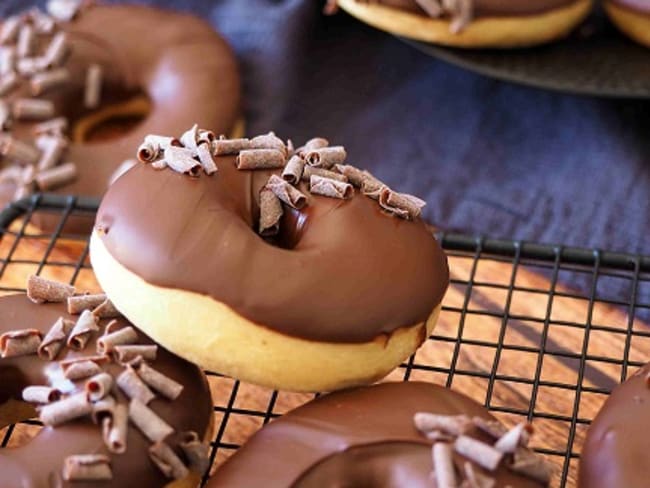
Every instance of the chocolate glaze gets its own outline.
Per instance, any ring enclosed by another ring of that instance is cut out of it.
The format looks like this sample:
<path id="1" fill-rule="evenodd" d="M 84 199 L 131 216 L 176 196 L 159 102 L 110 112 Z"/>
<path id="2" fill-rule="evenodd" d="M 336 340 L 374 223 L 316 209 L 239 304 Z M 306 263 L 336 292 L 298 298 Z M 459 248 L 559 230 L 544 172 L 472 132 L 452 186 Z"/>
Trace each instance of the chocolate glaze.
<path id="1" fill-rule="evenodd" d="M 636 11 L 645 14 L 650 14 L 650 3 L 646 0 L 608 0 L 620 6 L 628 8 L 630 10 Z"/>
<path id="2" fill-rule="evenodd" d="M 134 157 L 134 150 L 148 133 L 181 133 L 194 123 L 213 128 L 218 133 L 229 133 L 239 114 L 240 92 L 238 69 L 232 51 L 223 39 L 203 20 L 183 13 L 136 5 L 104 5 L 92 4 L 81 11 L 71 23 L 62 25 L 72 49 L 65 66 L 71 71 L 72 79 L 67 85 L 49 90 L 38 98 L 54 100 L 58 114 L 68 117 L 72 123 L 89 112 L 82 107 L 86 67 L 92 63 L 102 64 L 104 74 L 102 107 L 126 100 L 134 94 L 144 92 L 151 101 L 151 111 L 136 128 L 116 139 L 91 143 L 72 143 L 64 156 L 64 160 L 77 163 L 78 179 L 54 192 L 58 193 L 100 197 L 105 191 L 110 177 L 121 162 Z M 15 121 L 12 133 L 22 140 L 31 141 L 32 122 Z M 31 96 L 27 83 L 11 93 L 11 97 Z M 6 184 L 0 191 L 7 203 L 15 189 L 14 184 Z"/>
<path id="3" fill-rule="evenodd" d="M 100 486 L 131 487 L 134 482 L 143 487 L 164 486 L 168 481 L 150 461 L 148 455 L 149 442 L 133 424 L 128 425 L 127 451 L 123 455 L 110 454 L 104 445 L 99 426 L 84 418 L 53 427 L 45 427 L 28 443 L 17 448 L 0 449 L 0 485 L 4 488 L 46 488 L 70 486 L 81 488 L 97 486 L 98 482 L 64 482 L 60 476 L 65 456 L 76 454 L 102 453 L 111 456 L 113 482 L 102 482 Z M 212 413 L 211 399 L 206 379 L 197 367 L 173 355 L 159 346 L 157 359 L 151 363 L 154 368 L 185 386 L 181 395 L 173 401 L 158 397 L 148 405 L 177 431 L 167 440 L 173 447 L 179 439 L 178 433 L 192 429 L 203 437 L 209 426 Z M 0 298 L 0 334 L 9 330 L 36 328 L 45 334 L 58 317 L 77 320 L 66 313 L 64 304 L 33 304 L 23 294 Z M 0 408 L 10 398 L 19 399 L 25 386 L 53 384 L 48 378 L 47 371 L 60 371 L 57 362 L 45 361 L 34 355 L 0 359 Z M 64 347 L 56 360 L 82 356 L 95 355 L 95 340 L 91 340 L 85 350 L 78 352 Z M 114 375 L 123 369 L 112 362 L 105 370 Z M 139 344 L 154 343 L 147 337 L 138 331 Z M 116 387 L 117 400 L 127 400 Z M 130 325 L 125 319 L 118 319 L 121 326 Z M 109 320 L 101 320 L 101 331 Z M 0 424 L 5 424 L 7 419 L 0 418 Z"/>
<path id="4" fill-rule="evenodd" d="M 650 371 L 650 363 L 642 368 L 626 381 L 615 389 L 607 400 L 589 428 L 581 456 L 577 486 L 586 488 L 613 487 L 639 488 L 648 486 L 650 477 L 650 466 L 647 461 L 650 450 L 650 389 L 646 383 L 645 377 Z"/>
<path id="5" fill-rule="evenodd" d="M 539 14 L 558 8 L 570 5 L 578 0 L 527 0 L 523 1 L 519 0 L 474 0 L 474 15 L 478 17 L 485 16 L 521 16 Z M 378 3 L 397 8 L 419 13 L 423 15 L 428 15 L 419 6 L 415 0 L 378 0 Z"/>
<path id="6" fill-rule="evenodd" d="M 257 233 L 259 191 L 271 175 L 272 171 L 239 171 L 234 167 L 234 157 L 218 157 L 219 171 L 215 175 L 193 178 L 167 170 L 155 170 L 150 165 L 140 164 L 121 177 L 108 191 L 100 207 L 96 222 L 107 233 L 101 237 L 110 254 L 127 268 L 151 284 L 206 294 L 226 304 L 248 319 L 282 333 L 306 339 L 334 342 L 365 342 L 404 326 L 410 326 L 425 320 L 440 302 L 448 284 L 448 270 L 445 255 L 421 220 L 407 221 L 384 214 L 375 201 L 356 192 L 351 200 L 339 200 L 309 194 L 303 183 L 301 188 L 310 202 L 302 211 L 292 211 L 284 221 L 280 241 L 292 248 L 287 249 L 264 241 Z"/>
<path id="7" fill-rule="evenodd" d="M 494 419 L 485 409 L 463 395 L 435 385 L 417 382 L 389 383 L 328 394 L 294 410 L 264 427 L 220 467 L 208 484 L 208 488 L 262 486 L 305 488 L 328 486 L 419 487 L 432 487 L 429 477 L 432 470 L 431 443 L 412 425 L 415 412 L 423 411 L 447 415 L 464 414 Z M 520 488 L 544 486 L 529 479 L 512 473 L 502 466 L 492 475 L 497 481 L 496 487 L 510 486 Z M 478 431 L 469 434 L 487 441 Z M 455 455 L 455 461 L 459 463 L 465 459 Z"/>

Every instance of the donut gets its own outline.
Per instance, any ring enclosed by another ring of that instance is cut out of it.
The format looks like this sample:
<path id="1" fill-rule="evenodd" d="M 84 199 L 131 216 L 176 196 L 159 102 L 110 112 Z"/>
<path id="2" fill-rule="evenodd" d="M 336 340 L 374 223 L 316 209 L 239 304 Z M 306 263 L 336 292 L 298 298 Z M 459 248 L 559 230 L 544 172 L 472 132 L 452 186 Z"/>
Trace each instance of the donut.
<path id="1" fill-rule="evenodd" d="M 650 5 L 647 1 L 641 0 L 606 0 L 604 3 L 604 8 L 610 19 L 620 31 L 635 41 L 645 46 L 650 47 Z"/>
<path id="2" fill-rule="evenodd" d="M 578 475 L 578 486 L 587 488 L 612 487 L 640 488 L 648 486 L 648 479 L 650 475 L 650 467 L 646 461 L 648 450 L 650 446 L 650 416 L 648 412 L 650 401 L 650 389 L 648 377 L 650 373 L 650 363 L 641 368 L 623 383 L 614 389 L 589 427 L 581 454 Z"/>
<path id="3" fill-rule="evenodd" d="M 532 46 L 547 43 L 567 36 L 591 11 L 592 0 L 536 0 L 532 1 L 500 0 L 331 0 L 329 11 L 336 11 L 336 4 L 353 16 L 375 27 L 397 35 L 432 43 L 463 48 L 514 48 Z"/>
<path id="4" fill-rule="evenodd" d="M 209 436 L 212 426 L 212 405 L 207 380 L 198 368 L 158 346 L 118 314 L 104 295 L 80 295 L 69 298 L 75 291 L 72 287 L 36 277 L 30 277 L 30 299 L 43 303 L 35 303 L 23 294 L 0 297 L 0 428 L 38 415 L 44 426 L 33 438 L 17 447 L 0 448 L 0 486 L 7 488 L 91 487 L 96 485 L 122 487 L 133 485 L 183 487 L 198 486 L 202 474 L 207 468 L 208 447 L 203 441 Z"/>
<path id="5" fill-rule="evenodd" d="M 100 197 L 122 163 L 132 159 L 132 152 L 146 134 L 158 131 L 178 132 L 195 120 L 225 134 L 231 132 L 239 114 L 240 91 L 238 70 L 234 56 L 226 42 L 204 21 L 190 15 L 143 6 L 129 5 L 105 5 L 88 3 L 69 21 L 54 21 L 53 17 L 35 8 L 5 20 L 0 28 L 0 121 L 5 129 L 0 144 L 4 168 L 0 174 L 0 205 L 37 191 Z M 82 229 L 89 233 L 92 227 L 92 218 L 88 218 Z M 22 39 L 30 35 L 32 42 L 26 44 Z M 58 215 L 51 224 L 59 223 Z M 37 220 L 39 227 L 48 226 Z"/>
<path id="6" fill-rule="evenodd" d="M 100 206 L 90 244 L 91 261 L 98 280 L 115 305 L 135 324 L 168 349 L 205 368 L 257 384 L 285 390 L 322 391 L 375 381 L 397 366 L 425 340 L 433 329 L 448 282 L 447 258 L 419 215 L 423 200 L 393 191 L 369 173 L 345 163 L 345 147 L 331 146 L 324 138 L 314 138 L 296 150 L 271 133 L 248 139 L 219 139 L 199 145 L 203 156 L 193 158 L 195 142 L 185 132 L 182 144 L 172 137 L 150 136 L 139 149 L 153 162 L 137 165 L 111 185 Z M 146 144 L 157 139 L 170 145 L 152 149 Z"/>
<path id="7" fill-rule="evenodd" d="M 526 447 L 532 429 L 529 425 L 521 424 L 509 430 L 486 410 L 468 397 L 449 389 L 423 382 L 386 383 L 328 394 L 297 408 L 262 428 L 219 468 L 208 483 L 208 488 L 270 485 L 279 488 L 301 488 L 326 486 L 441 487 L 503 487 L 510 486 L 520 488 L 548 486 L 550 471 L 544 459 Z"/>

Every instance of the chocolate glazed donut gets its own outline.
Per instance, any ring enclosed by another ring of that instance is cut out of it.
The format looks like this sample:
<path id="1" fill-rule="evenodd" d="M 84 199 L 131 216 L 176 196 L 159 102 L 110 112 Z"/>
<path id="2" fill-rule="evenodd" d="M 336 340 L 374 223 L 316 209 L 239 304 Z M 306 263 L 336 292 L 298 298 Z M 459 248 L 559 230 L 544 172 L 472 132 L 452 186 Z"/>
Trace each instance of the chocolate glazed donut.
<path id="1" fill-rule="evenodd" d="M 89 414 L 55 426 L 45 426 L 35 437 L 21 447 L 0 449 L 0 486 L 7 488 L 93 487 L 99 485 L 121 487 L 140 485 L 144 487 L 165 486 L 169 481 L 147 456 L 150 442 L 132 422 L 128 427 L 125 452 L 118 454 L 109 453 L 102 437 L 102 426 L 93 423 Z M 93 337 L 82 350 L 76 351 L 64 345 L 55 360 L 49 361 L 34 354 L 0 358 L 0 426 L 33 417 L 35 409 L 21 400 L 23 391 L 27 386 L 42 385 L 54 387 L 65 393 L 71 388 L 83 388 L 86 378 L 72 383 L 64 377 L 60 361 L 90 357 L 97 358 L 96 345 L 97 334 Z M 165 440 L 168 445 L 176 446 L 185 431 L 195 431 L 201 439 L 210 431 L 212 414 L 211 399 L 206 379 L 197 367 L 158 347 L 155 360 L 151 360 L 151 366 L 161 373 L 182 385 L 183 389 L 177 399 L 171 400 L 159 395 L 148 403 L 149 407 L 175 430 Z M 59 317 L 75 321 L 77 317 L 68 314 L 63 303 L 34 304 L 24 294 L 0 298 L 0 335 L 11 330 L 36 329 L 44 336 Z M 112 473 L 112 481 L 63 481 L 62 472 L 65 457 L 80 454 L 104 454 L 109 456 Z M 102 363 L 102 370 L 116 377 L 124 368 L 115 362 Z M 117 402 L 128 402 L 128 397 L 115 385 L 112 391 Z M 136 330 L 138 345 L 154 344 L 150 339 Z M 130 325 L 124 318 L 118 318 L 113 330 L 118 330 Z M 109 319 L 102 319 L 99 324 L 102 332 Z M 199 477 L 197 473 L 189 486 L 197 486 Z"/>
<path id="2" fill-rule="evenodd" d="M 148 99 L 148 113 L 140 123 L 129 132 L 108 140 L 94 142 L 72 141 L 63 160 L 75 162 L 78 173 L 77 180 L 58 189 L 56 193 L 98 197 L 103 195 L 115 170 L 123 161 L 133 158 L 133 150 L 148 133 L 178 132 L 195 122 L 211 127 L 218 133 L 228 134 L 233 128 L 240 111 L 240 88 L 237 64 L 229 45 L 204 21 L 191 15 L 144 6 L 91 4 L 82 9 L 70 23 L 61 24 L 70 45 L 70 55 L 65 65 L 71 72 L 70 80 L 62 86 L 53 88 L 38 97 L 53 100 L 57 114 L 68 118 L 74 133 L 75 123 L 90 113 L 83 106 L 84 86 L 87 67 L 94 62 L 101 65 L 103 73 L 102 97 L 99 113 L 140 94 Z M 12 135 L 26 142 L 32 142 L 34 123 L 14 121 Z M 28 82 L 8 96 L 8 101 L 30 96 Z M 6 184 L 0 190 L 6 203 L 15 192 L 15 184 Z M 75 228 L 79 231 L 90 229 L 93 222 L 89 218 Z M 36 225 L 45 225 L 37 220 Z"/>

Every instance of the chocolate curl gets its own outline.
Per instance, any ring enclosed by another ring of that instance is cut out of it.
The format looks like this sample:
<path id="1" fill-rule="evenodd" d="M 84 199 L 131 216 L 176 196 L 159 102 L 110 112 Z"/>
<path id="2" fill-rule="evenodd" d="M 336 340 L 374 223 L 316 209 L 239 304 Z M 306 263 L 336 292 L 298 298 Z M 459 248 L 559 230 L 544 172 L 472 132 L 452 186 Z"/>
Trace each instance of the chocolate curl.
<path id="1" fill-rule="evenodd" d="M 289 160 L 284 169 L 282 173 L 282 178 L 289 183 L 293 185 L 297 185 L 301 179 L 305 165 L 304 159 L 297 155 L 293 155 Z"/>
<path id="2" fill-rule="evenodd" d="M 37 138 L 36 143 L 42 153 L 37 165 L 38 171 L 44 171 L 54 167 L 58 164 L 64 151 L 67 146 L 67 142 L 64 138 L 59 136 L 42 135 Z"/>
<path id="3" fill-rule="evenodd" d="M 205 173 L 208 175 L 215 173 L 218 169 L 214 161 L 211 153 L 209 143 L 204 142 L 199 144 L 196 150 L 197 155 Z"/>
<path id="4" fill-rule="evenodd" d="M 77 169 L 75 163 L 69 162 L 62 165 L 58 166 L 42 171 L 36 175 L 35 182 L 38 188 L 42 191 L 46 191 L 63 186 L 75 180 L 77 176 Z"/>
<path id="5" fill-rule="evenodd" d="M 282 152 L 274 149 L 249 149 L 245 150 L 241 150 L 236 159 L 236 169 L 243 170 L 268 169 L 281 168 L 285 166 L 285 158 Z"/>
<path id="6" fill-rule="evenodd" d="M 475 469 L 472 463 L 466 460 L 463 465 L 463 469 L 465 476 L 466 481 L 465 482 L 468 486 L 468 488 L 494 488 L 496 484 L 496 480 L 483 474 Z"/>
<path id="7" fill-rule="evenodd" d="M 267 188 L 263 188 L 260 193 L 260 210 L 259 233 L 262 236 L 272 236 L 278 234 L 280 226 L 280 220 L 283 214 L 283 211 L 280 199 L 276 196 L 274 192 Z"/>
<path id="8" fill-rule="evenodd" d="M 39 419 L 47 426 L 56 426 L 68 421 L 74 419 L 84 416 L 92 412 L 92 404 L 89 402 L 85 393 L 81 392 L 56 402 L 45 405 L 40 408 L 40 412 Z"/>
<path id="9" fill-rule="evenodd" d="M 433 445 L 433 450 L 432 450 L 434 470 L 437 488 L 457 488 L 458 484 L 453 461 L 453 451 L 450 444 L 439 442 Z"/>
<path id="10" fill-rule="evenodd" d="M 35 135 L 41 135 L 46 134 L 61 137 L 68 127 L 68 120 L 64 117 L 58 117 L 40 123 L 35 125 L 32 130 Z"/>
<path id="11" fill-rule="evenodd" d="M 491 446 L 473 438 L 465 435 L 461 435 L 455 440 L 454 447 L 456 452 L 484 468 L 489 471 L 494 471 L 498 466 L 504 454 Z"/>
<path id="12" fill-rule="evenodd" d="M 158 160 L 151 163 L 151 165 L 152 167 L 157 170 L 161 170 L 166 168 L 168 166 L 166 161 L 164 160 Z"/>
<path id="13" fill-rule="evenodd" d="M 444 12 L 439 0 L 415 0 L 418 5 L 431 17 L 436 18 L 440 17 Z"/>
<path id="14" fill-rule="evenodd" d="M 88 294 L 71 296 L 67 298 L 67 310 L 69 314 L 75 315 L 79 314 L 84 310 L 93 310 L 107 299 L 106 294 L 103 293 L 99 294 Z"/>
<path id="15" fill-rule="evenodd" d="M 197 148 L 197 143 L 199 132 L 198 125 L 194 124 L 191 128 L 181 135 L 180 140 L 181 144 L 186 148 L 195 151 Z"/>
<path id="16" fill-rule="evenodd" d="M 87 454 L 83 455 L 74 455 L 66 457 L 64 461 L 63 473 L 62 473 L 64 481 L 89 481 L 112 480 L 112 474 L 109 457 L 101 454 Z"/>
<path id="17" fill-rule="evenodd" d="M 92 356 L 90 357 L 83 357 L 69 360 L 61 361 L 61 366 L 63 370 L 65 378 L 72 380 L 76 380 L 89 377 L 101 373 L 101 365 L 109 360 L 107 356 Z"/>
<path id="18" fill-rule="evenodd" d="M 35 354 L 41 342 L 42 336 L 39 330 L 33 329 L 25 329 L 5 332 L 0 337 L 0 356 L 4 358 Z"/>
<path id="19" fill-rule="evenodd" d="M 63 32 L 58 32 L 51 40 L 45 52 L 44 57 L 48 66 L 53 67 L 60 66 L 63 62 L 68 51 L 67 35 Z"/>
<path id="20" fill-rule="evenodd" d="M 108 297 L 103 302 L 99 304 L 96 308 L 92 310 L 93 315 L 98 318 L 117 318 L 123 315 L 117 310 L 112 302 Z"/>
<path id="21" fill-rule="evenodd" d="M 65 68 L 59 68 L 57 69 L 36 74 L 30 81 L 30 86 L 32 95 L 36 96 L 41 94 L 49 89 L 65 83 L 70 79 L 69 71 Z"/>
<path id="22" fill-rule="evenodd" d="M 514 453 L 519 446 L 525 447 L 528 443 L 528 442 L 532 428 L 531 424 L 521 423 L 511 429 L 498 439 L 498 441 L 494 444 L 494 448 L 504 453 Z"/>
<path id="23" fill-rule="evenodd" d="M 321 177 L 339 181 L 347 183 L 348 181 L 347 176 L 328 170 L 320 168 L 316 168 L 311 166 L 306 166 L 302 175 L 302 180 L 309 181 L 312 175 L 316 175 Z"/>
<path id="24" fill-rule="evenodd" d="M 79 317 L 68 339 L 67 344 L 71 349 L 80 350 L 84 349 L 92 333 L 99 330 L 96 317 L 88 310 L 84 310 Z"/>
<path id="25" fill-rule="evenodd" d="M 233 155 L 238 153 L 243 150 L 250 149 L 250 140 L 246 138 L 240 138 L 238 139 L 219 139 L 212 142 L 212 150 L 213 154 L 217 156 L 222 155 Z"/>
<path id="26" fill-rule="evenodd" d="M 287 150 L 286 146 L 282 140 L 276 136 L 273 132 L 269 132 L 268 134 L 257 136 L 250 140 L 250 149 L 273 149 L 279 151 L 286 158 L 287 154 Z"/>
<path id="27" fill-rule="evenodd" d="M 125 404 L 117 404 L 112 412 L 112 415 L 106 416 L 102 421 L 102 429 L 103 439 L 110 452 L 118 454 L 122 454 L 126 452 L 127 446 L 128 420 L 128 406 Z"/>
<path id="28" fill-rule="evenodd" d="M 20 58 L 25 58 L 31 56 L 34 50 L 35 44 L 35 33 L 33 27 L 29 24 L 24 23 L 21 27 L 18 34 L 17 49 L 17 56 Z"/>
<path id="29" fill-rule="evenodd" d="M 207 142 L 209 149 L 211 149 L 212 142 L 216 139 L 214 132 L 210 130 L 199 129 L 197 140 L 197 146 Z"/>
<path id="30" fill-rule="evenodd" d="M 183 463 L 170 447 L 165 442 L 159 441 L 149 447 L 149 456 L 153 462 L 167 478 L 174 479 L 183 479 L 190 473 Z"/>
<path id="31" fill-rule="evenodd" d="M 156 397 L 155 395 L 137 374 L 131 366 L 127 366 L 123 372 L 117 377 L 116 382 L 117 384 L 129 398 L 138 400 L 144 404 L 147 404 Z"/>
<path id="32" fill-rule="evenodd" d="M 10 137 L 5 137 L 0 143 L 0 153 L 6 158 L 27 165 L 31 165 L 36 163 L 40 157 L 40 151 L 32 146 L 17 139 Z"/>
<path id="33" fill-rule="evenodd" d="M 315 175 L 310 176 L 310 193 L 332 198 L 345 199 L 353 198 L 354 190 L 351 184 Z"/>
<path id="34" fill-rule="evenodd" d="M 347 155 L 343 146 L 333 146 L 331 147 L 326 147 L 310 150 L 305 152 L 305 160 L 308 165 L 328 169 L 337 164 L 342 164 L 345 160 Z"/>
<path id="35" fill-rule="evenodd" d="M 157 345 L 117 345 L 114 347 L 113 354 L 119 363 L 127 363 L 135 359 L 140 355 L 144 360 L 153 361 L 156 359 L 157 351 Z"/>
<path id="36" fill-rule="evenodd" d="M 425 433 L 436 430 L 444 432 L 453 436 L 458 436 L 467 433 L 471 429 L 472 425 L 471 421 L 467 415 L 442 415 L 424 412 L 419 412 L 414 415 L 414 425 L 420 432 Z"/>
<path id="37" fill-rule="evenodd" d="M 300 209 L 304 208 L 307 203 L 307 197 L 297 189 L 276 175 L 272 175 L 264 187 L 270 190 L 282 201 L 293 208 Z"/>
<path id="38" fill-rule="evenodd" d="M 182 433 L 182 439 L 179 444 L 185 455 L 189 463 L 190 469 L 198 473 L 202 474 L 206 472 L 209 466 L 209 448 L 205 443 L 201 442 L 197 433 L 192 431 Z"/>
<path id="39" fill-rule="evenodd" d="M 89 65 L 86 75 L 84 98 L 84 106 L 89 109 L 94 109 L 98 107 L 100 102 L 102 85 L 103 71 L 102 67 L 98 64 L 94 63 Z"/>
<path id="40" fill-rule="evenodd" d="M 129 418 L 142 432 L 151 442 L 157 442 L 161 441 L 174 432 L 174 429 L 170 426 L 153 411 L 135 397 L 129 404 Z"/>
<path id="41" fill-rule="evenodd" d="M 154 134 L 150 134 L 145 136 L 144 141 L 150 143 L 159 148 L 159 150 L 164 150 L 171 146 L 181 147 L 181 143 L 177 138 L 169 136 L 163 136 Z"/>
<path id="42" fill-rule="evenodd" d="M 189 149 L 169 145 L 164 151 L 164 159 L 167 165 L 172 169 L 177 172 L 193 176 L 198 176 L 202 167 L 200 163 L 193 158 L 193 152 Z"/>
<path id="43" fill-rule="evenodd" d="M 16 49 L 12 46 L 3 46 L 0 50 L 0 75 L 3 76 L 15 71 L 14 70 L 16 65 Z"/>
<path id="44" fill-rule="evenodd" d="M 461 32 L 471 21 L 473 17 L 473 0 L 456 0 L 454 3 L 455 8 L 452 14 L 453 15 L 452 22 L 450 26 L 450 32 L 457 34 Z"/>
<path id="45" fill-rule="evenodd" d="M 113 384 L 113 379 L 110 374 L 103 372 L 88 379 L 85 384 L 85 390 L 89 400 L 92 402 L 96 402 L 108 395 Z"/>
<path id="46" fill-rule="evenodd" d="M 175 400 L 181 393 L 184 387 L 179 383 L 149 366 L 147 363 L 143 362 L 137 367 L 137 374 L 146 384 L 170 400 Z"/>
<path id="47" fill-rule="evenodd" d="M 290 158 L 296 153 L 293 143 L 291 139 L 287 139 L 286 145 L 287 149 L 287 157 Z"/>
<path id="48" fill-rule="evenodd" d="M 36 57 L 24 58 L 18 58 L 16 62 L 16 69 L 19 74 L 25 77 L 30 77 L 35 75 L 38 73 L 48 68 L 47 59 L 41 56 Z"/>
<path id="49" fill-rule="evenodd" d="M 109 186 L 111 185 L 121 176 L 137 164 L 137 160 L 132 159 L 128 159 L 123 161 L 113 173 L 109 179 Z"/>
<path id="50" fill-rule="evenodd" d="M 481 417 L 476 416 L 472 418 L 472 422 L 474 426 L 494 439 L 498 439 L 508 432 L 506 428 L 500 421 L 496 420 L 487 420 Z"/>
<path id="51" fill-rule="evenodd" d="M 329 142 L 326 138 L 316 137 L 309 140 L 305 143 L 303 147 L 303 151 L 307 152 L 327 147 L 329 146 Z"/>
<path id="52" fill-rule="evenodd" d="M 150 141 L 145 140 L 139 147 L 137 151 L 137 158 L 140 162 L 147 163 L 153 162 L 158 156 L 160 147 L 159 145 L 154 144 Z"/>
<path id="53" fill-rule="evenodd" d="M 108 395 L 103 398 L 92 404 L 93 409 L 91 415 L 92 419 L 95 424 L 103 423 L 104 419 L 115 416 L 114 415 L 118 405 L 114 397 L 110 395 Z"/>
<path id="54" fill-rule="evenodd" d="M 50 100 L 30 98 L 32 99 L 21 98 L 14 101 L 12 108 L 13 115 L 16 119 L 23 120 L 41 120 L 51 118 L 55 112 L 54 104 Z"/>
<path id="55" fill-rule="evenodd" d="M 69 22 L 75 17 L 81 8 L 82 0 L 49 0 L 47 3 L 47 11 L 56 19 L 63 22 Z"/>
<path id="56" fill-rule="evenodd" d="M 40 358 L 42 359 L 51 361 L 55 359 L 65 342 L 67 335 L 75 323 L 62 317 L 59 317 L 45 336 L 37 351 Z"/>
<path id="57" fill-rule="evenodd" d="M 29 386 L 22 390 L 22 397 L 24 401 L 32 403 L 39 403 L 44 404 L 57 401 L 61 398 L 61 393 L 58 389 L 46 386 Z"/>
<path id="58" fill-rule="evenodd" d="M 520 474 L 537 481 L 545 485 L 549 484 L 552 473 L 552 467 L 540 456 L 526 448 L 520 448 L 515 451 L 512 464 L 508 465 L 509 469 L 514 472 Z"/>
<path id="59" fill-rule="evenodd" d="M 15 71 L 10 71 L 0 77 L 0 96 L 4 96 L 18 86 L 19 82 L 19 77 Z"/>
<path id="60" fill-rule="evenodd" d="M 384 210 L 401 218 L 409 220 L 413 220 L 419 216 L 422 208 L 427 203 L 409 195 L 401 194 L 393 191 L 387 187 L 384 187 L 379 194 L 379 204 Z"/>
<path id="61" fill-rule="evenodd" d="M 16 41 L 19 31 L 23 22 L 22 21 L 19 16 L 11 16 L 4 20 L 0 29 L 0 44 L 4 45 L 12 43 Z"/>
<path id="62" fill-rule="evenodd" d="M 97 352 L 100 354 L 108 354 L 112 352 L 117 345 L 127 344 L 131 344 L 139 339 L 134 327 L 128 326 L 114 332 L 108 333 L 100 337 L 97 341 Z"/>
<path id="63" fill-rule="evenodd" d="M 38 7 L 34 7 L 27 13 L 35 29 L 37 34 L 50 34 L 54 31 L 55 22 L 53 18 L 40 10 Z"/>

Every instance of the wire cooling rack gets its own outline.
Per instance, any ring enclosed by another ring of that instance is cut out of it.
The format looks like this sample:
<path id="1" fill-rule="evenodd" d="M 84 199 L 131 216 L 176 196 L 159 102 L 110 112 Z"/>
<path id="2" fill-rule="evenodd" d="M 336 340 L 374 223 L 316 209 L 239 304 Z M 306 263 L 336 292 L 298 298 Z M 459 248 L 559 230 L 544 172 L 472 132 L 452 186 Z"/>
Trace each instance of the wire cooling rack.
<path id="1" fill-rule="evenodd" d="M 587 427 L 613 387 L 646 361 L 650 345 L 650 330 L 646 324 L 650 313 L 650 258 L 585 249 L 443 234 L 438 235 L 448 255 L 452 278 L 437 328 L 417 353 L 387 377 L 391 380 L 424 380 L 452 387 L 483 404 L 508 425 L 527 419 L 536 426 L 533 448 L 546 455 L 556 468 L 551 486 L 569 487 L 576 486 L 577 463 Z M 23 291 L 26 277 L 33 272 L 92 290 L 98 288 L 88 260 L 88 236 L 70 233 L 67 223 L 80 217 L 92 220 L 98 201 L 46 195 L 31 197 L 11 205 L 0 214 L 0 293 Z M 213 395 L 215 426 L 211 452 L 211 473 L 263 424 L 310 399 L 315 395 L 276 392 L 206 371 Z M 9 447 L 22 443 L 39 429 L 37 421 L 27 420 L 0 430 L 1 447 Z M 32 224 L 42 214 L 49 214 L 57 225 L 52 232 L 42 232 Z M 579 284 L 571 289 L 564 283 Z"/>

